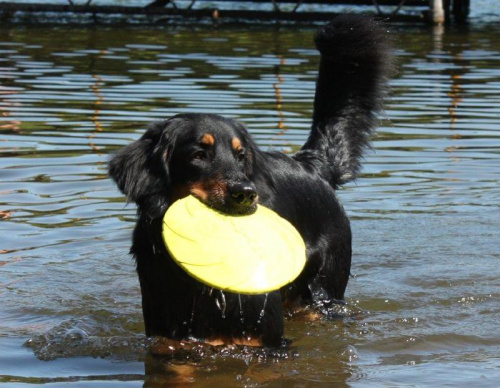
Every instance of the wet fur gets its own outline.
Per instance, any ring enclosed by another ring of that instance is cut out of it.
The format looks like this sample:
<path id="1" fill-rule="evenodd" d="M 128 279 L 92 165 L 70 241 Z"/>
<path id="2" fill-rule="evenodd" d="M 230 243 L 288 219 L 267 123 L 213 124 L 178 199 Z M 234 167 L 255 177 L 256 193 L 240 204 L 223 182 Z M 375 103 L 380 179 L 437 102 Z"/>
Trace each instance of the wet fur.
<path id="1" fill-rule="evenodd" d="M 292 157 L 276 152 L 260 151 L 240 122 L 214 115 L 194 114 L 177 115 L 169 120 L 153 123 L 142 137 L 113 156 L 109 165 L 109 173 L 123 193 L 138 206 L 138 220 L 134 231 L 131 252 L 135 257 L 141 288 L 146 333 L 176 339 L 194 338 L 213 343 L 245 343 L 279 346 L 284 339 L 283 306 L 297 306 L 343 300 L 351 266 L 351 234 L 349 221 L 335 193 L 337 187 L 355 178 L 359 171 L 363 151 L 369 146 L 369 137 L 376 124 L 376 114 L 380 110 L 390 59 L 385 30 L 373 21 L 357 15 L 344 15 L 317 31 L 315 43 L 321 54 L 310 136 L 302 149 Z M 297 228 L 307 245 L 307 264 L 302 274 L 291 284 L 267 295 L 239 295 L 210 289 L 187 275 L 171 259 L 162 241 L 161 232 L 162 217 L 172 202 L 189 194 L 196 196 L 213 207 L 227 213 L 252 213 L 252 204 L 234 204 L 228 192 L 236 184 L 252 185 L 258 195 L 258 202 L 274 210 Z"/>

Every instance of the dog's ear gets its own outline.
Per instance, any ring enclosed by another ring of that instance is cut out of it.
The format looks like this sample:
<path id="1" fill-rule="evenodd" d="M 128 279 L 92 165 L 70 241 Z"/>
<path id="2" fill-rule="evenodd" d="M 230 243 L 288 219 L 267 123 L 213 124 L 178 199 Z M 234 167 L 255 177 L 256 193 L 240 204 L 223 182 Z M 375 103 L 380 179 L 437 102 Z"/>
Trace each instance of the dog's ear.
<path id="1" fill-rule="evenodd" d="M 160 217 L 169 204 L 170 181 L 168 167 L 168 160 L 173 148 L 175 131 L 169 131 L 169 121 L 154 122 L 140 139 L 123 148 L 111 158 L 108 167 L 110 176 L 116 183 L 121 192 L 126 195 L 128 201 L 134 202 L 139 206 L 139 210 L 146 213 L 152 218 Z"/>

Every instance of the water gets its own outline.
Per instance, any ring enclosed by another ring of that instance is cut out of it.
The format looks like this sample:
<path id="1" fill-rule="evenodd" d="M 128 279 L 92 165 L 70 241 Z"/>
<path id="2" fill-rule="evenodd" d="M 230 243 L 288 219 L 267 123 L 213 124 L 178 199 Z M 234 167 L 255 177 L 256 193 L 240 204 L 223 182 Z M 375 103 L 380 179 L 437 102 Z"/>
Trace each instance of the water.
<path id="1" fill-rule="evenodd" d="M 354 240 L 353 274 L 346 293 L 348 305 L 335 313 L 345 319 L 311 321 L 300 315 L 286 322 L 286 336 L 293 341 L 290 349 L 281 353 L 243 349 L 215 349 L 187 344 L 171 351 L 170 344 L 152 344 L 144 337 L 138 284 L 132 259 L 127 255 L 135 213 L 106 176 L 106 161 L 110 153 L 140 136 L 148 122 L 181 112 L 213 112 L 235 117 L 244 122 L 262 147 L 294 152 L 307 137 L 318 57 L 312 46 L 313 28 L 222 28 L 216 31 L 206 27 L 137 28 L 0 26 L 0 342 L 0 382 L 18 387 L 39 384 L 50 386 L 159 386 L 176 381 L 171 370 L 183 371 L 183 378 L 195 386 L 366 386 L 497 386 L 500 375 L 499 283 L 500 191 L 500 27 L 488 19 L 495 11 L 491 2 L 489 16 L 463 29 L 442 30 L 418 26 L 394 26 L 399 72 L 394 79 L 378 135 L 374 139 L 374 151 L 367 154 L 362 177 L 339 192 L 352 221 Z M 158 358 L 147 352 L 148 347 L 165 356 Z"/>

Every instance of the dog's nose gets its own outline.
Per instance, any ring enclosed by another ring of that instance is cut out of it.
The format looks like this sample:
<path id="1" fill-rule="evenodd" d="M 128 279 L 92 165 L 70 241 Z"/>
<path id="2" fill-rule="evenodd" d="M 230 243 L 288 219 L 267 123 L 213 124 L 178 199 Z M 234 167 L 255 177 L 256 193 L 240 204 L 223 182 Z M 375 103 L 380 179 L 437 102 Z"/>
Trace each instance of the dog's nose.
<path id="1" fill-rule="evenodd" d="M 247 206 L 253 205 L 257 197 L 256 189 L 254 185 L 250 183 L 231 183 L 228 188 L 232 198 L 237 204 Z"/>

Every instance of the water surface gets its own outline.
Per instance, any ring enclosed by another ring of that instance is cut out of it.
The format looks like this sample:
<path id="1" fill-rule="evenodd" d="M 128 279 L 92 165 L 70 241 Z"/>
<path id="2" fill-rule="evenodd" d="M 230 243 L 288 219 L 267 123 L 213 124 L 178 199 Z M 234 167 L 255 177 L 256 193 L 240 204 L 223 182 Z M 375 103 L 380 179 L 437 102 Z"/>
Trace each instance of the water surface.
<path id="1" fill-rule="evenodd" d="M 159 386 L 172 381 L 166 366 L 187 366 L 191 383 L 197 385 L 342 386 L 496 386 L 500 377 L 499 281 L 500 199 L 500 29 L 496 23 L 480 23 L 459 29 L 393 26 L 399 72 L 394 78 L 378 134 L 374 138 L 374 151 L 367 154 L 362 177 L 339 192 L 352 221 L 354 238 L 352 275 L 346 295 L 350 307 L 344 319 L 312 322 L 297 317 L 286 322 L 286 336 L 294 341 L 290 349 L 282 354 L 238 350 L 188 349 L 173 361 L 158 360 L 148 355 L 140 307 L 140 293 L 132 258 L 127 254 L 135 213 L 105 174 L 109 154 L 140 136 L 149 122 L 183 112 L 217 113 L 242 120 L 261 147 L 293 152 L 307 139 L 318 57 L 312 46 L 313 28 L 241 28 L 175 27 L 99 28 L 16 26 L 0 27 L 0 383 L 94 386 Z"/>

